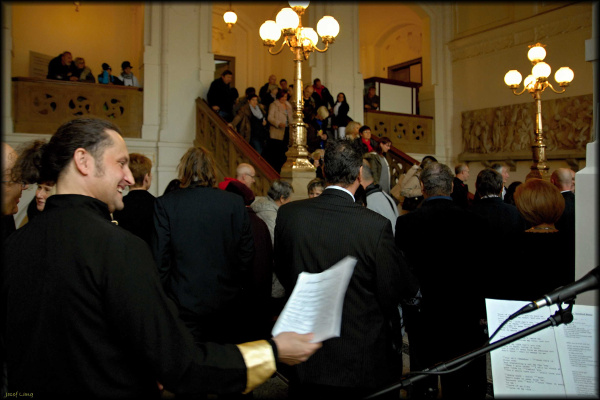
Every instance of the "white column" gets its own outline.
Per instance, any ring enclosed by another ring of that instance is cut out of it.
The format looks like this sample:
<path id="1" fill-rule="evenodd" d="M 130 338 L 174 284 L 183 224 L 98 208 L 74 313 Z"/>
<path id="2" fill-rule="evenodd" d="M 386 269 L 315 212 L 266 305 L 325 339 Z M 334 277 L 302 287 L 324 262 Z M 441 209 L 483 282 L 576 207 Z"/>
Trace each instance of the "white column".
<path id="1" fill-rule="evenodd" d="M 598 74 L 600 73 L 598 63 L 598 44 L 599 31 L 598 20 L 599 4 L 596 0 L 593 4 L 592 21 L 592 38 L 586 41 L 585 45 L 586 51 L 586 61 L 591 62 L 593 66 L 593 75 L 594 79 L 593 86 L 594 124 L 593 141 L 587 145 L 586 154 L 586 167 L 576 173 L 575 208 L 575 229 L 576 245 L 575 249 L 576 279 L 580 278 L 592 269 L 598 266 L 598 247 L 599 231 L 597 222 L 599 217 L 598 208 L 598 163 L 597 158 L 599 146 L 598 142 L 599 130 L 597 121 L 600 114 L 598 86 L 599 86 Z M 577 295 L 576 304 L 598 305 L 598 291 L 596 290 Z"/>

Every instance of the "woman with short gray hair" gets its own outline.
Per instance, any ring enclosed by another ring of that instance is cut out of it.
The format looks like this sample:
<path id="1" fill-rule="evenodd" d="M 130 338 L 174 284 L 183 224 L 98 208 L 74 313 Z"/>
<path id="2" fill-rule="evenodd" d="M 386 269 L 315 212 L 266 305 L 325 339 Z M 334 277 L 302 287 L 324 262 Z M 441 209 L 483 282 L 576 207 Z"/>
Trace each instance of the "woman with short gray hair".
<path id="1" fill-rule="evenodd" d="M 271 237 L 272 243 L 274 246 L 274 234 L 277 212 L 280 206 L 289 202 L 293 191 L 291 184 L 285 181 L 275 179 L 272 183 L 266 196 L 257 196 L 251 207 L 259 218 L 263 220 L 267 226 Z M 278 316 L 285 304 L 285 290 L 273 272 L 272 280 L 271 303 L 271 312 L 273 316 Z"/>

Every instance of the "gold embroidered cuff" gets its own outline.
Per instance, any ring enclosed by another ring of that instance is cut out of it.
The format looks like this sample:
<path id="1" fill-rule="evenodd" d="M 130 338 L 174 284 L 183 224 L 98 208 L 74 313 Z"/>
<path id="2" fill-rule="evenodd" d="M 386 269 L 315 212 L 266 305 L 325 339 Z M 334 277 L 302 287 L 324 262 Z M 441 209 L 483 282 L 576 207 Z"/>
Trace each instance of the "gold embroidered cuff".
<path id="1" fill-rule="evenodd" d="M 276 365 L 272 347 L 268 341 L 264 340 L 250 342 L 239 344 L 237 345 L 245 362 L 247 371 L 247 382 L 244 394 L 248 393 L 271 377 L 276 372 Z"/>

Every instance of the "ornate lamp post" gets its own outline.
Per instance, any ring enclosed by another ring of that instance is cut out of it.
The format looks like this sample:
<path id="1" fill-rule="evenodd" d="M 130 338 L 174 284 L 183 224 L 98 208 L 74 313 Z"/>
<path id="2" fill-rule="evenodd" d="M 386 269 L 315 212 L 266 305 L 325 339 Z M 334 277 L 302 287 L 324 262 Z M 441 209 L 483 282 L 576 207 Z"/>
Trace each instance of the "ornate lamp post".
<path id="1" fill-rule="evenodd" d="M 269 47 L 268 52 L 273 55 L 279 54 L 287 44 L 294 55 L 295 71 L 294 89 L 295 98 L 293 102 L 294 118 L 290 132 L 291 144 L 286 154 L 287 160 L 282 169 L 290 169 L 314 171 L 314 167 L 308 160 L 309 153 L 306 146 L 307 140 L 307 132 L 306 125 L 303 121 L 303 103 L 302 62 L 307 59 L 312 51 L 324 52 L 328 50 L 329 44 L 333 43 L 339 31 L 339 24 L 332 16 L 325 16 L 317 23 L 317 32 L 312 28 L 302 26 L 301 18 L 310 2 L 305 2 L 289 2 L 291 8 L 284 8 L 276 15 L 276 21 L 268 20 L 260 26 L 260 35 L 265 46 Z M 281 36 L 285 37 L 278 51 L 273 50 Z M 320 49 L 316 46 L 320 36 L 325 45 L 325 49 Z"/>
<path id="2" fill-rule="evenodd" d="M 504 78 L 505 83 L 512 90 L 515 95 L 520 95 L 527 91 L 531 94 L 536 105 L 536 114 L 535 139 L 532 145 L 533 160 L 534 162 L 531 167 L 531 171 L 526 178 L 536 178 L 547 179 L 549 168 L 546 163 L 547 162 L 545 151 L 546 147 L 542 124 L 541 94 L 548 87 L 556 93 L 564 93 L 567 87 L 574 77 L 574 73 L 569 67 L 562 67 L 556 72 L 554 77 L 556 81 L 563 90 L 556 91 L 548 80 L 548 78 L 551 73 L 551 67 L 543 61 L 546 55 L 545 46 L 539 43 L 529 46 L 528 57 L 533 66 L 531 74 L 525 78 L 523 83 L 524 88 L 521 92 L 517 92 L 523 76 L 516 70 L 511 70 L 507 72 Z"/>

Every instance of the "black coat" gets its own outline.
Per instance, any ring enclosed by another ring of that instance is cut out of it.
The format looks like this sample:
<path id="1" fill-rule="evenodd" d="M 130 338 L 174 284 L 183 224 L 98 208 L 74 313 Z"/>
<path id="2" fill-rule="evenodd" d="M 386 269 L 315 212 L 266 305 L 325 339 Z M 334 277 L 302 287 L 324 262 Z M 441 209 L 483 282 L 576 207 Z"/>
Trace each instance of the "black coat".
<path id="1" fill-rule="evenodd" d="M 422 296 L 421 311 L 425 325 L 420 328 L 435 338 L 430 345 L 432 361 L 444 361 L 450 357 L 457 356 L 483 343 L 476 343 L 479 336 L 479 318 L 485 318 L 485 306 L 482 292 L 483 276 L 489 276 L 482 262 L 486 258 L 500 256 L 499 244 L 485 238 L 489 231 L 488 224 L 479 216 L 454 204 L 450 198 L 438 198 L 424 201 L 419 208 L 398 218 L 395 233 L 396 244 L 406 257 L 409 266 L 419 281 Z M 457 250 L 468 250 L 471 254 L 457 255 Z"/>
<path id="2" fill-rule="evenodd" d="M 113 218 L 118 221 L 118 225 L 143 239 L 151 246 L 154 229 L 154 221 L 153 223 L 155 197 L 146 190 L 130 190 L 128 194 L 123 198 L 124 208 L 121 210 L 113 212 Z"/>
<path id="3" fill-rule="evenodd" d="M 199 348 L 179 318 L 176 309 L 162 289 L 151 253 L 143 240 L 113 224 L 106 204 L 91 197 L 79 195 L 54 195 L 48 198 L 44 212 L 13 234 L 5 243 L 11 252 L 3 252 L 1 283 L 1 317 L 6 341 L 9 392 L 35 393 L 36 398 L 158 398 L 157 380 L 174 393 L 199 392 L 242 392 L 248 379 L 245 364 L 237 347 L 233 345 L 202 344 Z"/>
<path id="4" fill-rule="evenodd" d="M 468 190 L 468 185 L 464 183 L 461 179 L 454 177 L 453 182 L 454 186 L 453 187 L 453 191 L 451 194 L 453 201 L 458 205 L 464 208 L 468 207 L 469 203 L 468 196 L 469 191 Z"/>
<path id="5" fill-rule="evenodd" d="M 241 335 L 240 319 L 243 285 L 249 279 L 254 253 L 254 245 L 248 213 L 240 196 L 219 189 L 207 187 L 190 187 L 176 190 L 156 199 L 155 206 L 154 223 L 156 232 L 152 246 L 161 279 L 166 292 L 179 306 L 181 318 L 196 330 L 194 335 L 200 341 L 214 340 L 232 342 Z"/>
<path id="6" fill-rule="evenodd" d="M 304 271 L 314 273 L 324 271 L 348 255 L 355 256 L 358 260 L 346 293 L 342 316 L 341 337 L 329 339 L 323 343 L 323 347 L 306 362 L 294 367 L 300 384 L 316 384 L 350 388 L 376 388 L 398 377 L 399 367 L 395 360 L 389 323 L 393 314 L 397 315 L 397 307 L 402 298 L 410 298 L 416 293 L 417 287 L 403 259 L 395 247 L 391 226 L 388 219 L 355 203 L 350 195 L 340 190 L 326 189 L 319 197 L 289 203 L 279 207 L 275 229 L 275 270 L 287 293 L 291 293 L 299 274 Z"/>

